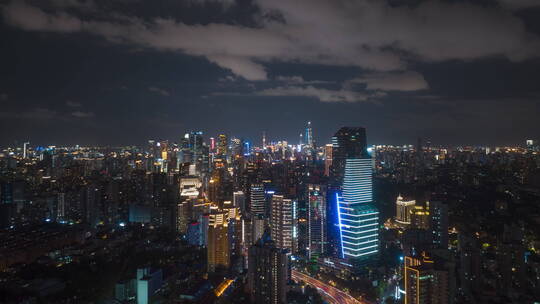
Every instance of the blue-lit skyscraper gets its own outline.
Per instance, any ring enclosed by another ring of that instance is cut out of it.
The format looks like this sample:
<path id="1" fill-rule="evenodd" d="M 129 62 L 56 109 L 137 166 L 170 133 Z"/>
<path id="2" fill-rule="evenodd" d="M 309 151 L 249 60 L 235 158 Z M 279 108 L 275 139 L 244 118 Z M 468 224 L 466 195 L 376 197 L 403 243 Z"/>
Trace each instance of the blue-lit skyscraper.
<path id="1" fill-rule="evenodd" d="M 309 148 L 313 148 L 314 144 L 313 141 L 313 137 L 311 124 L 310 120 L 307 124 L 307 126 L 305 132 L 305 138 L 306 144 Z"/>
<path id="2" fill-rule="evenodd" d="M 332 173 L 330 197 L 333 205 L 333 226 L 334 230 L 333 241 L 334 253 L 340 257 L 355 262 L 364 262 L 377 256 L 379 251 L 378 231 L 379 221 L 379 213 L 373 202 L 372 183 L 373 161 L 367 151 L 366 133 L 364 128 L 355 128 L 343 127 L 333 136 L 333 152 Z"/>

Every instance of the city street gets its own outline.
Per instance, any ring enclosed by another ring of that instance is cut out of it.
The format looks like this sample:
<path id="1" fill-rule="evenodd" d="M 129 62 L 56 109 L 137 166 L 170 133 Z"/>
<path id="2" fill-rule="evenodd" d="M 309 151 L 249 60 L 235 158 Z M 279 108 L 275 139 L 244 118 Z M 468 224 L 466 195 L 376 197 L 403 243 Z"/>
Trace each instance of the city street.
<path id="1" fill-rule="evenodd" d="M 370 302 L 364 301 L 360 301 L 356 299 L 347 293 L 336 288 L 328 284 L 321 282 L 321 281 L 302 273 L 294 270 L 292 270 L 292 276 L 293 280 L 298 281 L 302 281 L 318 289 L 321 294 L 326 301 L 330 303 L 334 303 L 339 304 L 343 303 L 352 304 L 371 304 Z"/>

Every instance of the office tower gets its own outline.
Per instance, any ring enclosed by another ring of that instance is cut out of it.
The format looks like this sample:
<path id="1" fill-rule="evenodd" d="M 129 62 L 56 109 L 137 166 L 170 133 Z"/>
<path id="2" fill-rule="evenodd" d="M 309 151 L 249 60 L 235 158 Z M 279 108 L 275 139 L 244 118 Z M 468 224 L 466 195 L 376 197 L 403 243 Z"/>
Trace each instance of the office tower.
<path id="1" fill-rule="evenodd" d="M 308 213 L 307 211 L 308 219 L 308 257 L 311 259 L 324 254 L 327 240 L 327 218 L 326 214 L 327 210 L 326 197 L 326 187 L 322 185 L 309 184 L 307 187 L 308 189 Z"/>
<path id="2" fill-rule="evenodd" d="M 353 260 L 355 266 L 371 260 L 370 258 L 377 256 L 379 243 L 378 238 L 379 213 L 373 202 L 372 193 L 372 178 L 373 162 L 367 151 L 366 133 L 364 128 L 355 128 L 343 127 L 332 137 L 333 145 L 330 189 L 329 190 L 333 205 L 332 219 L 338 219 L 332 234 L 332 246 L 335 254 L 336 248 L 339 257 Z"/>
<path id="3" fill-rule="evenodd" d="M 404 262 L 404 276 L 405 304 L 448 304 L 450 299 L 449 282 L 449 271 L 430 258 L 425 253 L 420 257 L 414 257 L 406 256 Z"/>
<path id="4" fill-rule="evenodd" d="M 216 146 L 215 139 L 214 137 L 210 137 L 210 152 L 213 153 L 215 152 Z"/>
<path id="5" fill-rule="evenodd" d="M 202 174 L 208 173 L 209 165 L 209 160 L 208 158 L 209 150 L 208 146 L 204 145 L 203 140 L 203 132 L 201 131 L 186 133 L 185 138 L 185 143 L 187 146 L 191 155 L 191 163 L 195 165 L 196 171 L 197 173 Z"/>
<path id="6" fill-rule="evenodd" d="M 266 149 L 266 134 L 263 130 L 262 141 L 262 145 L 263 149 Z"/>
<path id="7" fill-rule="evenodd" d="M 416 201 L 414 200 L 405 201 L 401 195 L 400 194 L 397 198 L 396 203 L 396 215 L 395 219 L 397 223 L 406 226 L 411 224 L 411 214 L 413 209 L 416 204 Z"/>
<path id="8" fill-rule="evenodd" d="M 436 247 L 443 249 L 448 249 L 448 205 L 442 202 L 438 201 L 434 201 L 429 203 L 430 223 L 430 227 L 433 234 L 433 242 Z"/>
<path id="9" fill-rule="evenodd" d="M 207 246 L 208 242 L 208 231 L 210 218 L 209 214 L 203 214 L 199 216 L 199 221 L 201 224 L 201 236 L 202 246 Z"/>
<path id="10" fill-rule="evenodd" d="M 259 240 L 260 240 L 263 235 L 265 231 L 266 222 L 264 217 L 261 215 L 256 215 L 258 216 L 254 216 L 251 220 L 251 230 L 252 238 L 250 244 L 254 244 Z"/>
<path id="11" fill-rule="evenodd" d="M 233 206 L 237 208 L 241 211 L 242 214 L 245 214 L 246 210 L 246 200 L 244 192 L 240 191 L 236 191 L 234 192 L 233 193 Z"/>
<path id="12" fill-rule="evenodd" d="M 127 301 L 131 301 L 136 299 L 137 293 L 136 295 L 137 289 L 137 280 L 135 279 L 129 279 L 127 280 L 123 280 L 116 283 L 115 288 L 115 299 L 121 302 L 122 303 Z"/>
<path id="13" fill-rule="evenodd" d="M 308 148 L 312 148 L 314 147 L 313 140 L 312 130 L 311 126 L 311 122 L 309 121 L 308 120 L 307 126 L 305 132 L 305 138 L 306 146 L 310 147 Z"/>
<path id="14" fill-rule="evenodd" d="M 272 197 L 270 222 L 271 230 L 271 237 L 275 242 L 276 246 L 283 249 L 287 249 L 292 253 L 296 252 L 297 244 L 297 226 L 296 207 L 297 209 L 296 201 L 290 199 L 286 199 L 281 195 L 275 195 Z"/>
<path id="15" fill-rule="evenodd" d="M 250 191 L 250 212 L 252 217 L 255 217 L 259 215 L 266 217 L 266 208 L 265 193 L 263 184 L 251 184 Z"/>
<path id="16" fill-rule="evenodd" d="M 202 224 L 199 222 L 195 221 L 191 221 L 188 225 L 186 233 L 186 238 L 189 245 L 196 246 L 201 246 L 203 245 L 202 232 Z"/>
<path id="17" fill-rule="evenodd" d="M 461 292 L 466 296 L 470 297 L 479 290 L 480 290 L 482 282 L 481 270 L 482 266 L 481 257 L 481 248 L 478 239 L 475 237 L 470 237 L 463 234 L 458 234 L 458 249 L 460 262 L 458 272 Z M 510 275 L 510 280 L 512 279 Z"/>
<path id="18" fill-rule="evenodd" d="M 411 225 L 412 228 L 421 229 L 429 229 L 430 224 L 430 220 L 429 203 L 427 203 L 427 207 L 419 206 L 417 205 L 412 208 L 411 211 L 410 215 Z"/>
<path id="19" fill-rule="evenodd" d="M 252 303 L 269 304 L 283 304 L 287 303 L 286 295 L 287 291 L 287 283 L 290 277 L 289 264 L 289 254 L 286 250 L 276 247 L 273 241 L 269 240 L 268 235 L 266 234 L 258 242 L 249 249 L 248 264 L 249 262 L 248 273 L 248 286 L 250 293 Z"/>
<path id="20" fill-rule="evenodd" d="M 56 215 L 57 221 L 62 222 L 66 219 L 66 210 L 65 197 L 65 193 L 58 193 L 57 198 L 57 217 Z"/>
<path id="21" fill-rule="evenodd" d="M 100 214 L 99 213 L 100 208 L 101 204 L 101 191 L 97 186 L 93 185 L 89 185 L 82 189 L 83 192 L 82 195 L 84 221 L 89 225 L 93 227 L 98 223 Z"/>
<path id="22" fill-rule="evenodd" d="M 233 160 L 243 155 L 244 154 L 243 149 L 244 151 L 244 143 L 242 139 L 236 138 L 232 138 L 231 140 L 231 144 L 230 155 L 233 156 Z"/>
<path id="23" fill-rule="evenodd" d="M 137 304 L 146 304 L 151 303 L 151 297 L 161 288 L 163 284 L 163 280 L 162 271 L 159 269 L 141 268 L 143 269 L 137 269 Z"/>
<path id="24" fill-rule="evenodd" d="M 23 147 L 23 159 L 26 159 L 28 156 L 28 152 L 27 154 L 28 145 L 31 143 L 27 142 L 24 142 Z"/>
<path id="25" fill-rule="evenodd" d="M 217 154 L 225 158 L 228 154 L 228 147 L 227 136 L 223 134 L 222 134 L 220 135 L 219 135 L 218 139 Z"/>
<path id="26" fill-rule="evenodd" d="M 332 164 L 332 157 L 333 145 L 331 144 L 327 144 L 324 151 L 325 153 L 325 176 L 330 176 L 330 172 Z"/>
<path id="27" fill-rule="evenodd" d="M 188 223 L 190 219 L 190 208 L 188 200 L 183 202 L 177 204 L 177 220 L 176 222 L 177 232 L 181 234 L 185 234 L 187 230 Z"/>
<path id="28" fill-rule="evenodd" d="M 208 235 L 207 252 L 207 264 L 209 272 L 214 272 L 219 267 L 227 269 L 230 265 L 230 249 L 228 219 L 228 212 L 220 212 L 209 215 Z"/>

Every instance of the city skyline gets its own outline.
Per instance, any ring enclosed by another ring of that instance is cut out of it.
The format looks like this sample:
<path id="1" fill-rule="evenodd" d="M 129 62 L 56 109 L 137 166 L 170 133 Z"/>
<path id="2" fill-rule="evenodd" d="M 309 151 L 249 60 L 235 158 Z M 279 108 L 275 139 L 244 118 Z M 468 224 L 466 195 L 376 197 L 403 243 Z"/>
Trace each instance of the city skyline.
<path id="1" fill-rule="evenodd" d="M 290 5 L 289 1 L 243 0 L 206 0 L 164 1 L 158 6 L 143 1 L 59 0 L 37 1 L 12 0 L 0 2 L 0 32 L 4 41 L 0 56 L 3 72 L 0 79 L 0 141 L 6 145 L 27 141 L 43 144 L 115 145 L 140 144 L 151 138 L 173 140 L 184 131 L 201 130 L 206 134 L 237 134 L 253 141 L 266 131 L 268 138 L 283 137 L 293 142 L 303 130 L 306 121 L 312 121 L 315 142 L 326 142 L 335 130 L 343 126 L 363 126 L 370 130 L 369 144 L 415 142 L 418 137 L 445 145 L 516 145 L 527 139 L 540 139 L 540 130 L 537 125 L 540 69 L 540 6 L 536 1 L 516 0 L 421 1 L 417 0 L 367 1 L 319 1 Z M 310 15 L 298 8 L 310 5 Z"/>
<path id="2" fill-rule="evenodd" d="M 269 131 L 263 131 L 258 138 L 245 137 L 232 134 L 224 134 L 224 132 L 220 132 L 213 134 L 208 134 L 200 130 L 189 130 L 185 132 L 181 132 L 174 138 L 168 138 L 160 137 L 144 139 L 140 139 L 136 142 L 126 143 L 118 142 L 109 144 L 99 143 L 87 143 L 83 140 L 65 143 L 54 141 L 49 142 L 37 139 L 37 143 L 18 139 L 13 141 L 12 143 L 0 145 L 0 148 L 7 149 L 22 148 L 24 152 L 27 148 L 34 148 L 57 147 L 61 148 L 74 147 L 94 147 L 111 148 L 137 146 L 142 147 L 147 145 L 152 142 L 165 142 L 174 144 L 178 144 L 191 133 L 196 133 L 202 136 L 202 144 L 214 149 L 215 148 L 219 149 L 216 143 L 216 138 L 223 137 L 221 145 L 225 145 L 229 148 L 236 143 L 233 141 L 240 141 L 250 149 L 255 148 L 263 149 L 264 147 L 272 145 L 281 145 L 283 142 L 289 146 L 301 146 L 322 147 L 332 144 L 333 136 L 321 141 L 316 140 L 317 136 L 313 134 L 312 121 L 307 121 L 304 129 L 300 129 L 301 133 L 291 140 L 290 138 L 281 137 L 269 138 L 267 135 Z M 488 148 L 525 147 L 529 146 L 531 142 L 536 143 L 538 139 L 528 137 L 525 139 L 506 144 L 466 143 L 459 143 L 455 144 L 439 142 L 432 142 L 431 138 L 425 138 L 419 137 L 412 139 L 408 142 L 370 142 L 368 136 L 367 141 L 367 147 L 379 147 L 383 146 L 396 147 L 416 147 L 420 145 L 427 148 Z M 305 134 L 301 132 L 309 132 L 312 137 L 310 145 L 305 142 Z M 349 126 L 342 126 L 341 127 L 346 128 Z"/>

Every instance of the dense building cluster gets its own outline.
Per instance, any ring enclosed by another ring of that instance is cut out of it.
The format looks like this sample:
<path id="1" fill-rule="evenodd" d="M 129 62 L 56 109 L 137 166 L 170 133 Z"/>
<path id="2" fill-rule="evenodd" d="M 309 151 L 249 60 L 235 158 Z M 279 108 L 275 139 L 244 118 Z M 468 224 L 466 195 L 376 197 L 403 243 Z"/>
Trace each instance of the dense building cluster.
<path id="1" fill-rule="evenodd" d="M 535 141 L 527 141 L 527 147 L 435 147 L 419 140 L 416 145 L 392 146 L 368 146 L 365 128 L 344 127 L 336 131 L 330 144 L 316 145 L 312 127 L 309 122 L 297 145 L 284 141 L 269 141 L 263 133 L 261 144 L 223 134 L 208 138 L 200 131 L 187 133 L 177 141 L 149 141 L 146 147 L 85 147 L 33 146 L 27 143 L 16 148 L 5 148 L 0 155 L 0 267 L 2 284 L 0 302 L 10 303 L 47 301 L 58 303 L 315 303 L 325 301 L 332 303 L 532 303 L 540 298 L 540 155 Z"/>

